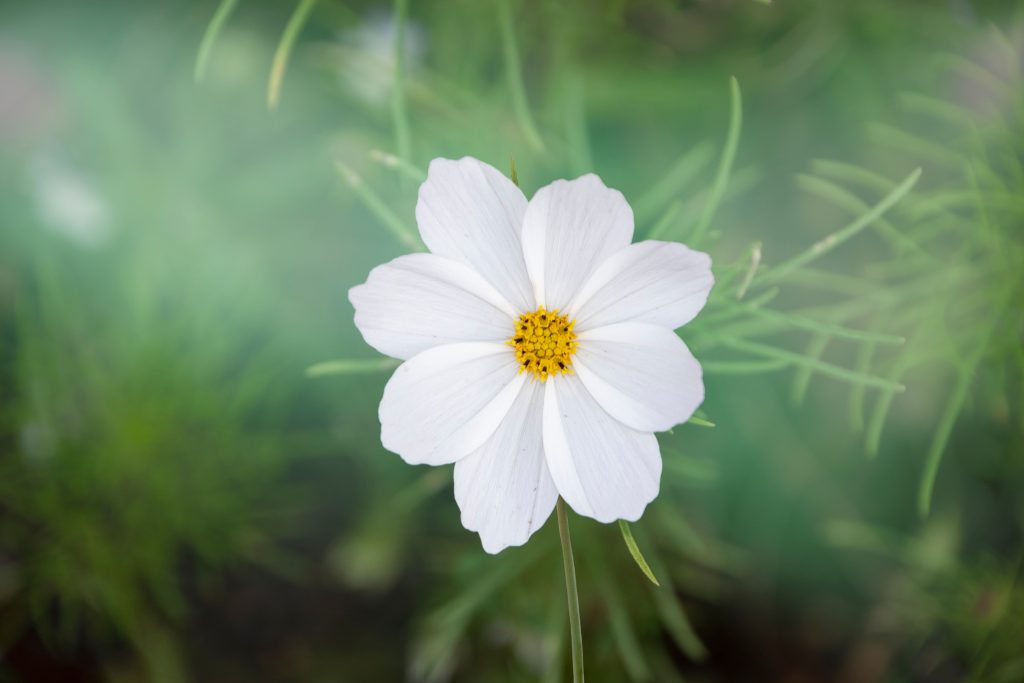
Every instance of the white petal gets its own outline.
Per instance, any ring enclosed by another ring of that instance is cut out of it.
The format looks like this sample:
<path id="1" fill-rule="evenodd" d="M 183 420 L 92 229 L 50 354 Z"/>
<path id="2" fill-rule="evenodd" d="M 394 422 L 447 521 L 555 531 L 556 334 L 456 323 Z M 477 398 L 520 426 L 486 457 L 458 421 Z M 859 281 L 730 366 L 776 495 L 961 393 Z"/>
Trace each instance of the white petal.
<path id="1" fill-rule="evenodd" d="M 479 447 L 494 433 L 522 388 L 526 375 L 518 373 L 518 365 L 510 347 L 499 343 L 471 342 L 436 347 L 420 353 L 398 367 L 386 385 L 379 409 L 382 445 L 389 450 L 399 454 L 407 463 L 437 465 L 455 462 Z"/>
<path id="2" fill-rule="evenodd" d="M 583 332 L 579 336 L 579 347 L 573 359 L 573 368 L 588 391 L 610 416 L 639 431 L 664 431 L 687 420 L 702 402 L 704 395 L 701 367 L 682 340 L 671 329 L 642 323 L 620 323 Z"/>
<path id="3" fill-rule="evenodd" d="M 631 321 L 651 323 L 674 329 L 692 320 L 705 304 L 714 281 L 711 271 L 711 259 L 707 254 L 692 250 L 682 244 L 656 241 L 643 241 L 629 246 L 605 260 L 582 287 L 567 311 L 577 322 L 576 329 L 580 331 L 619 322 Z"/>
<path id="4" fill-rule="evenodd" d="M 520 312 L 536 309 L 522 254 L 521 233 L 527 200 L 517 186 L 495 168 L 467 156 L 461 160 L 435 159 L 430 163 L 427 179 L 420 188 L 416 211 L 418 226 L 424 242 L 432 253 L 455 259 L 472 266 L 496 288 Z"/>
<path id="5" fill-rule="evenodd" d="M 543 429 L 544 449 L 550 473 L 560 494 L 576 512 L 605 523 L 620 519 L 635 521 L 641 516 L 645 507 L 658 493 L 662 464 L 658 444 L 654 435 L 629 428 L 607 414 L 575 375 L 560 375 L 546 381 Z"/>
<path id="6" fill-rule="evenodd" d="M 596 175 L 590 174 L 570 181 L 559 180 L 539 190 L 529 203 L 523 225 L 523 251 L 537 302 L 549 309 L 561 309 L 568 305 L 584 281 L 605 258 L 628 245 L 631 241 L 634 227 L 632 210 L 620 192 L 607 188 Z"/>
<path id="7" fill-rule="evenodd" d="M 515 310 L 490 284 L 471 268 L 459 262 L 431 254 L 410 254 L 396 259 L 372 270 L 366 283 L 350 289 L 349 298 L 355 308 L 355 323 L 368 344 L 384 354 L 406 360 L 426 349 L 445 344 L 468 341 L 501 341 L 509 337 L 514 328 Z"/>
<path id="8" fill-rule="evenodd" d="M 501 425 L 482 447 L 456 463 L 454 470 L 455 498 L 461 510 L 462 523 L 465 528 L 479 532 L 484 549 L 489 553 L 497 553 L 507 547 L 523 545 L 534 532 L 542 526 L 553 510 L 558 495 L 545 462 L 542 441 L 542 420 L 543 390 L 540 382 L 527 382 Z"/>

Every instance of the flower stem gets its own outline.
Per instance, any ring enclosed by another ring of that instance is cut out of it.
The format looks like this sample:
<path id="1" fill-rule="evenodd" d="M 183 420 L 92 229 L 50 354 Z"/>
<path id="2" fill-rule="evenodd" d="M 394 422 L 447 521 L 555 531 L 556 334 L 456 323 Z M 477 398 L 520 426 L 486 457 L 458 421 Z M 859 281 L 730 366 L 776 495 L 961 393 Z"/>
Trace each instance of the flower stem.
<path id="1" fill-rule="evenodd" d="M 574 562 L 565 503 L 560 496 L 555 504 L 562 550 L 566 585 L 571 644 L 573 675 L 573 683 L 584 683 L 584 668 L 580 613 Z"/>

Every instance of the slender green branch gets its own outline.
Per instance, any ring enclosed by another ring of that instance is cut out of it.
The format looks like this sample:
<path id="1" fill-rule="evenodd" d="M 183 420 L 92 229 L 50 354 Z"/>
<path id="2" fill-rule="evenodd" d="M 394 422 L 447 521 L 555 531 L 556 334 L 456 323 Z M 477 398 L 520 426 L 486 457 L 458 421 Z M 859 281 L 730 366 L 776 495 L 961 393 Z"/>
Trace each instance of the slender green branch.
<path id="1" fill-rule="evenodd" d="M 722 340 L 724 344 L 738 350 L 746 351 L 760 356 L 784 360 L 801 367 L 810 367 L 824 375 L 854 383 L 900 392 L 906 391 L 904 386 L 889 380 L 869 375 L 862 375 L 838 366 L 782 349 L 750 341 L 726 338 Z"/>
<path id="2" fill-rule="evenodd" d="M 773 268 L 760 277 L 756 277 L 755 281 L 760 285 L 777 282 L 792 272 L 823 255 L 851 238 L 884 214 L 910 192 L 921 175 L 921 169 L 917 168 L 911 173 L 893 190 L 869 211 L 841 229 L 820 240 L 803 252 Z"/>
<path id="3" fill-rule="evenodd" d="M 336 166 L 339 173 L 347 184 L 354 189 L 364 204 L 401 243 L 415 251 L 422 251 L 423 247 L 415 231 L 410 227 L 385 203 L 383 199 L 372 190 L 355 171 L 345 164 L 339 161 Z"/>
<path id="4" fill-rule="evenodd" d="M 406 59 L 405 34 L 405 28 L 408 12 L 408 0 L 395 0 L 394 10 L 393 81 L 392 87 L 391 108 L 398 159 L 411 163 L 411 129 L 406 105 L 405 88 L 405 63 Z"/>
<path id="5" fill-rule="evenodd" d="M 497 0 L 498 17 L 507 76 L 513 101 L 513 108 L 529 144 L 538 152 L 544 152 L 545 146 L 531 115 L 521 72 L 520 58 L 515 36 L 511 13 L 508 0 Z"/>
<path id="6" fill-rule="evenodd" d="M 556 504 L 556 512 L 561 543 L 566 584 L 571 643 L 573 678 L 573 683 L 584 683 L 584 668 L 580 613 L 574 561 L 565 503 L 560 496 Z"/>
<path id="7" fill-rule="evenodd" d="M 967 361 L 960 368 L 955 387 L 945 407 L 927 456 L 918 495 L 918 511 L 921 517 L 927 517 L 930 511 L 933 490 L 943 453 L 957 418 L 962 410 L 976 371 L 988 349 L 991 339 L 1001 320 L 1010 297 L 1016 288 L 1013 284 L 1006 287 L 995 308 L 995 312 L 986 326 Z"/>
<path id="8" fill-rule="evenodd" d="M 194 72 L 194 82 L 199 83 L 204 80 L 207 67 L 212 48 L 215 43 L 227 20 L 233 12 L 239 0 L 222 0 L 205 31 L 198 52 Z"/>
<path id="9" fill-rule="evenodd" d="M 625 543 L 632 557 L 645 576 L 655 585 L 661 586 L 648 564 L 639 548 L 628 523 L 624 520 L 619 520 L 619 526 Z"/>
<path id="10" fill-rule="evenodd" d="M 731 102 L 730 123 L 728 133 L 712 189 L 705 203 L 699 220 L 692 234 L 690 242 L 692 246 L 698 246 L 703 238 L 712 220 L 726 189 L 738 146 L 742 121 L 742 102 L 740 88 L 736 78 L 731 76 L 730 83 Z"/>
<path id="11" fill-rule="evenodd" d="M 417 183 L 422 183 L 426 178 L 426 172 L 408 161 L 397 156 L 378 149 L 373 149 L 367 154 L 371 160 L 397 172 L 401 176 Z"/>
<path id="12" fill-rule="evenodd" d="M 345 359 L 321 362 L 307 368 L 304 373 L 309 377 L 317 377 L 340 374 L 363 374 L 391 370 L 398 366 L 399 362 L 391 358 L 378 358 L 376 359 Z"/>
<path id="13" fill-rule="evenodd" d="M 317 0 L 301 0 L 289 20 L 286 26 L 274 55 L 270 76 L 268 81 L 267 100 L 268 109 L 275 109 L 279 101 L 281 88 L 292 49 L 301 31 L 313 9 Z"/>

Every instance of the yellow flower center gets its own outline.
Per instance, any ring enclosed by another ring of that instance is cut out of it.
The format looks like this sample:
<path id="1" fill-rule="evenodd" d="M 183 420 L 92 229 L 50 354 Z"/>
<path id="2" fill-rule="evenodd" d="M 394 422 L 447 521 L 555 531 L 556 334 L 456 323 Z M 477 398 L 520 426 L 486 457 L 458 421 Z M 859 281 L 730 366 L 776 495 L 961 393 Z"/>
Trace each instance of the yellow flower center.
<path id="1" fill-rule="evenodd" d="M 548 311 L 542 306 L 534 312 L 522 314 L 515 322 L 515 334 L 506 342 L 515 349 L 516 358 L 520 365 L 520 373 L 527 371 L 543 382 L 551 375 L 571 373 L 571 358 L 577 348 L 576 335 L 573 329 L 575 321 L 570 321 L 567 315 L 559 315 L 558 310 Z"/>

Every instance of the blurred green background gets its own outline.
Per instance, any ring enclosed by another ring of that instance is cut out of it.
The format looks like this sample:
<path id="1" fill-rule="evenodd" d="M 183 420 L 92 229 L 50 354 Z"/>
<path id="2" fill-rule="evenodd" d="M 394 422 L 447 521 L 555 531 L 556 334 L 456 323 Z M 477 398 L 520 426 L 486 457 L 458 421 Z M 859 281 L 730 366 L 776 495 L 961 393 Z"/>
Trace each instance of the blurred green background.
<path id="1" fill-rule="evenodd" d="M 633 529 L 663 587 L 649 586 L 612 528 L 573 516 L 589 681 L 1024 682 L 1024 238 L 1024 11 L 1014 2 L 734 0 L 360 2 L 240 0 L 147 3 L 104 1 L 0 4 L 0 681 L 563 681 L 569 672 L 563 577 L 553 521 L 526 545 L 491 558 L 459 523 L 449 468 L 411 468 L 380 447 L 376 406 L 390 369 L 359 339 L 345 293 L 375 265 L 408 251 L 416 187 L 430 158 L 474 155 L 505 170 L 513 157 L 526 194 L 554 179 L 594 171 L 631 200 L 640 237 L 697 241 L 714 256 L 717 285 L 707 311 L 681 334 L 706 368 L 705 426 L 690 423 L 660 437 L 665 464 L 661 494 Z"/>

